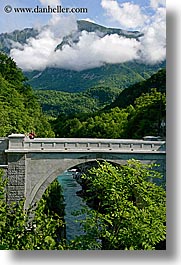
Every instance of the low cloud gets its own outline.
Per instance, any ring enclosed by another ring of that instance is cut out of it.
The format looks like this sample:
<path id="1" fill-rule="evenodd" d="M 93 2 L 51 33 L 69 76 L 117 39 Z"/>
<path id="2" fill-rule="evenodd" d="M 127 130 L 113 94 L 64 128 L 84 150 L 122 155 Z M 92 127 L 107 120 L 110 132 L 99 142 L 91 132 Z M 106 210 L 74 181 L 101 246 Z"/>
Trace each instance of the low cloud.
<path id="1" fill-rule="evenodd" d="M 53 59 L 51 63 L 51 66 L 62 68 L 71 69 L 80 71 L 81 70 L 88 69 L 101 66 L 107 63 L 113 64 L 117 63 L 121 63 L 132 60 L 137 58 L 137 52 L 139 48 L 140 43 L 133 39 L 132 40 L 121 37 L 116 34 L 111 35 L 107 35 L 101 39 L 96 33 L 90 33 L 83 31 L 80 37 L 79 42 L 71 47 L 69 45 L 65 45 L 62 50 L 58 50 L 54 55 Z"/>
<path id="2" fill-rule="evenodd" d="M 35 38 L 29 38 L 26 44 L 20 45 L 17 49 L 17 43 L 14 47 L 10 52 L 10 56 L 15 59 L 19 67 L 26 71 L 37 70 L 43 70 L 52 64 L 52 58 L 54 58 L 56 48 L 60 43 L 63 39 L 66 34 L 68 35 L 77 30 L 77 25 L 75 17 L 63 17 L 53 16 L 49 22 L 49 25 L 39 30 L 39 35 Z M 67 25 L 65 27 L 60 25 Z"/>
<path id="3" fill-rule="evenodd" d="M 116 20 L 119 24 L 127 29 L 136 28 L 145 35 L 140 39 L 141 45 L 139 52 L 140 61 L 152 64 L 158 63 L 166 59 L 166 0 L 150 0 L 151 15 L 145 15 L 144 10 L 139 6 L 129 2 L 127 2 L 120 4 L 115 0 L 102 0 L 101 3 L 102 7 L 106 10 L 108 16 L 113 20 Z"/>
<path id="4" fill-rule="evenodd" d="M 15 48 L 11 50 L 11 55 L 15 60 L 21 68 L 27 71 L 34 70 L 42 70 L 47 67 L 51 67 L 68 69 L 80 71 L 81 70 L 88 69 L 101 66 L 107 63 L 113 64 L 116 63 L 121 63 L 133 60 L 138 58 L 138 54 L 137 54 L 141 44 L 134 39 L 128 39 L 120 36 L 116 34 L 111 35 L 107 35 L 102 38 L 95 33 L 91 32 L 83 31 L 79 37 L 78 43 L 72 43 L 72 45 L 66 44 L 60 49 L 56 49 L 57 45 L 64 39 L 62 34 L 62 38 L 58 37 L 49 28 L 40 32 L 37 38 L 30 38 L 27 44 L 19 48 Z"/>
<path id="5" fill-rule="evenodd" d="M 166 0 L 150 0 L 150 6 L 153 8 L 157 9 L 159 7 L 165 7 L 166 3 Z"/>
<path id="6" fill-rule="evenodd" d="M 17 63 L 19 67 L 26 71 L 37 70 L 43 70 L 48 67 L 51 67 L 67 69 L 79 71 L 96 67 L 99 67 L 105 64 L 110 64 L 121 63 L 135 60 L 150 64 L 158 63 L 166 59 L 166 54 L 166 11 L 161 0 L 149 2 L 155 9 L 151 16 L 143 16 L 140 9 L 136 9 L 134 20 L 140 25 L 140 31 L 144 33 L 144 36 L 137 41 L 136 39 L 130 39 L 114 34 L 102 37 L 96 32 L 86 32 L 88 31 L 77 32 L 77 24 L 75 16 L 61 16 L 53 15 L 47 26 L 40 29 L 37 37 L 28 39 L 26 44 L 23 45 L 16 43 L 10 53 Z M 115 0 L 102 0 L 102 6 L 104 2 L 104 8 L 110 7 L 110 1 L 113 4 L 115 15 L 117 11 L 117 18 L 121 8 Z M 56 48 L 66 37 L 68 38 L 68 42 L 64 42 L 60 50 Z M 129 17 L 128 12 L 129 8 L 134 5 L 132 4 L 123 7 L 126 11 L 127 17 Z M 70 34 L 76 38 L 74 42 L 69 38 Z M 45 4 L 50 1 L 40 1 Z M 144 23 L 141 19 L 145 18 Z M 139 18 L 138 14 L 140 14 L 140 20 Z M 55 4 L 58 0 L 54 1 Z M 106 1 L 108 5 L 106 7 Z M 128 24 L 128 19 L 126 23 Z"/>

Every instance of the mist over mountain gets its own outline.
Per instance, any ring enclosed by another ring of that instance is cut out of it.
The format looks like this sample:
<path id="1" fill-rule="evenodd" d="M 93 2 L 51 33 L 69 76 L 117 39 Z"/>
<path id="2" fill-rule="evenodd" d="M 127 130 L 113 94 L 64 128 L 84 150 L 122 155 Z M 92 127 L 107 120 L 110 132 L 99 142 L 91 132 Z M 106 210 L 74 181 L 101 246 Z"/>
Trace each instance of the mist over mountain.
<path id="1" fill-rule="evenodd" d="M 141 39 L 145 36 L 140 31 L 127 31 L 115 28 L 109 28 L 84 20 L 77 20 L 67 17 L 56 20 L 52 18 L 48 25 L 38 29 L 26 28 L 23 30 L 16 30 L 11 33 L 6 33 L 0 34 L 0 50 L 10 55 L 16 62 L 18 66 L 22 69 L 29 80 L 29 84 L 35 89 L 52 90 L 56 90 L 70 92 L 76 92 L 83 91 L 92 87 L 99 86 L 118 88 L 122 90 L 130 85 L 148 78 L 159 69 L 165 66 L 165 60 L 159 60 L 155 63 L 150 63 L 140 60 Z M 65 25 L 64 28 L 60 25 Z"/>
<path id="2" fill-rule="evenodd" d="M 117 34 L 124 37 L 129 38 L 133 38 L 137 39 L 142 36 L 144 35 L 138 31 L 128 31 L 120 29 L 114 28 L 109 28 L 84 20 L 78 20 L 77 23 L 77 29 L 71 34 L 67 36 L 63 37 L 63 38 L 62 42 L 55 47 L 55 50 L 63 47 L 64 45 L 76 42 L 78 42 L 78 38 L 79 38 L 82 31 L 92 32 L 96 32 L 101 37 L 105 37 L 106 35 Z M 39 29 L 31 28 L 26 28 L 22 30 L 16 30 L 10 33 L 1 33 L 0 36 L 0 50 L 3 52 L 10 54 L 11 49 L 15 48 L 13 47 L 18 47 L 18 43 L 19 44 L 23 45 L 28 43 L 28 39 L 37 37 L 39 33 Z M 47 26 L 45 26 L 41 28 L 45 30 L 46 30 Z"/>

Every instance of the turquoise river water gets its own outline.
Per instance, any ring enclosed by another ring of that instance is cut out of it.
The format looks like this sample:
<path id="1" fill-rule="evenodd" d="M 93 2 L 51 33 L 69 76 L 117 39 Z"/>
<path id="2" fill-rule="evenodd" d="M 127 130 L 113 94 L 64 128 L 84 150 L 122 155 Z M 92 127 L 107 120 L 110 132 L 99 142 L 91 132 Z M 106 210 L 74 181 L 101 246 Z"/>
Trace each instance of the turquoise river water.
<path id="1" fill-rule="evenodd" d="M 76 220 L 80 219 L 80 220 L 84 218 L 84 216 L 76 216 L 72 215 L 73 212 L 81 209 L 81 206 L 85 205 L 83 202 L 81 197 L 77 196 L 76 192 L 82 189 L 81 188 L 81 187 L 73 177 L 73 176 L 72 172 L 66 171 L 61 175 L 57 178 L 62 187 L 65 203 L 65 212 L 66 232 L 66 236 L 67 240 L 71 240 L 72 239 L 77 235 L 79 235 L 83 233 L 79 222 L 76 222 Z"/>

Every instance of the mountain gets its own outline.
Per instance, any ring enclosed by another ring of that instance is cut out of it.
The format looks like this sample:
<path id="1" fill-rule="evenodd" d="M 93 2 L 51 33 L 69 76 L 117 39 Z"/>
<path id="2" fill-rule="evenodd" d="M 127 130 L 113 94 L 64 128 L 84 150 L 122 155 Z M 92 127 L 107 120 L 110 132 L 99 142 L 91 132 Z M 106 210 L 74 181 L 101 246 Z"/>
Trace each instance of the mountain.
<path id="1" fill-rule="evenodd" d="M 154 73 L 160 68 L 162 67 L 162 64 L 156 65 L 146 65 L 133 62 L 132 63 L 116 64 L 108 64 L 101 67 L 80 71 L 67 70 L 63 69 L 53 68 L 46 68 L 43 72 L 38 71 L 26 72 L 25 74 L 29 80 L 28 82 L 34 89 L 49 90 L 54 90 L 68 92 L 80 92 L 85 90 L 96 86 L 100 86 L 118 88 L 122 90 L 130 85 L 144 80 L 149 77 Z"/>
<path id="2" fill-rule="evenodd" d="M 78 115 L 74 115 L 69 116 L 62 114 L 51 123 L 56 136 L 63 137 L 108 138 L 113 138 L 142 139 L 144 136 L 149 135 L 165 137 L 166 133 L 165 129 L 166 111 L 166 72 L 164 68 L 147 80 L 134 85 L 124 90 L 114 102 L 105 109 L 86 115 L 79 113 Z"/>
<path id="3" fill-rule="evenodd" d="M 78 71 L 68 70 L 57 68 L 47 68 L 42 71 L 35 71 L 23 72 L 28 79 L 28 83 L 35 89 L 48 90 L 54 90 L 68 92 L 80 92 L 97 86 L 117 88 L 122 90 L 130 85 L 144 80 L 148 78 L 160 68 L 164 67 L 165 63 L 154 65 L 146 65 L 133 61 L 128 63 L 116 64 L 105 64 L 104 66 L 86 70 Z M 133 38 L 139 41 L 139 37 L 143 36 L 142 32 L 134 31 L 127 31 L 115 28 L 109 28 L 90 22 L 82 20 L 78 20 L 77 23 L 78 30 L 65 37 L 54 50 L 61 49 L 65 44 L 70 46 L 78 42 L 82 31 L 95 32 L 99 37 L 103 37 L 106 35 L 116 34 L 128 38 Z M 4 33 L 0 34 L 0 50 L 8 54 L 14 45 L 23 44 L 27 43 L 27 40 L 31 37 L 35 38 L 38 34 L 38 30 L 31 28 L 26 28 L 23 30 L 16 30 L 11 33 Z"/>
<path id="4" fill-rule="evenodd" d="M 77 38 L 79 37 L 81 32 L 83 31 L 92 32 L 96 32 L 98 33 L 100 37 L 104 37 L 106 35 L 117 34 L 124 37 L 129 38 L 133 38 L 137 39 L 142 36 L 144 35 L 138 31 L 126 31 L 121 29 L 113 28 L 108 28 L 88 21 L 82 20 L 78 20 L 77 22 L 77 26 L 78 30 L 67 36 L 63 38 L 62 42 L 56 47 L 56 49 L 60 48 L 65 44 L 69 43 L 70 42 L 68 41 L 73 42 L 75 37 Z M 10 33 L 1 33 L 0 36 L 0 51 L 7 53 L 9 53 L 14 44 L 18 42 L 18 43 L 23 44 L 27 43 L 27 40 L 31 37 L 35 38 L 38 34 L 40 32 L 36 29 L 32 28 L 26 28 L 22 30 L 16 30 Z M 46 26 L 42 27 L 45 28 Z"/>
<path id="5" fill-rule="evenodd" d="M 120 29 L 114 28 L 109 28 L 99 25 L 95 23 L 83 20 L 78 20 L 77 22 L 78 26 L 78 30 L 81 31 L 85 30 L 89 32 L 94 32 L 98 31 L 106 34 L 116 34 L 127 37 L 128 38 L 137 38 L 143 36 L 143 33 L 141 33 L 138 31 L 128 31 Z"/>
<path id="6" fill-rule="evenodd" d="M 142 93 L 150 93 L 152 88 L 156 88 L 157 90 L 158 91 L 162 93 L 166 93 L 166 69 L 164 68 L 162 69 L 161 69 L 156 73 L 154 74 L 149 78 L 148 79 L 130 86 L 122 91 L 118 97 L 109 105 L 105 107 L 106 110 L 111 109 L 117 107 L 121 108 L 125 108 L 131 104 L 134 105 L 135 99 L 141 96 Z"/>
<path id="7" fill-rule="evenodd" d="M 27 40 L 31 37 L 35 38 L 38 34 L 38 30 L 31 28 L 26 28 L 22 30 L 16 30 L 10 33 L 1 33 L 0 36 L 0 51 L 8 54 L 9 56 L 10 51 L 14 45 L 15 43 L 19 43 L 23 45 L 23 44 L 27 43 Z"/>
<path id="8" fill-rule="evenodd" d="M 116 34 L 123 37 L 129 38 L 133 38 L 138 40 L 138 38 L 143 36 L 143 33 L 141 33 L 138 31 L 128 31 L 116 28 L 109 28 L 99 25 L 98 24 L 83 20 L 78 20 L 77 22 L 78 30 L 74 32 L 68 36 L 64 37 L 62 42 L 58 45 L 56 49 L 62 49 L 62 47 L 66 44 L 71 45 L 74 43 L 78 43 L 79 39 L 80 36 L 82 31 L 92 32 L 96 32 L 96 33 L 99 37 L 103 37 L 107 35 Z"/>

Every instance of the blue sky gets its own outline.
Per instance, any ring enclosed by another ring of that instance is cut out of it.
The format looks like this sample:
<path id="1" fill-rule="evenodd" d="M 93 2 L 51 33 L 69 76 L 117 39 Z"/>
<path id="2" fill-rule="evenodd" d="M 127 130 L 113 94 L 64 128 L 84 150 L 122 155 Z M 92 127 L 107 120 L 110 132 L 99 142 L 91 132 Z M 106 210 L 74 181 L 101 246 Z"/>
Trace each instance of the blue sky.
<path id="1" fill-rule="evenodd" d="M 10 32 L 15 29 L 21 29 L 27 27 L 31 27 L 47 23 L 51 16 L 46 14 L 16 14 L 12 12 L 8 14 L 4 12 L 4 8 L 6 5 L 10 5 L 13 7 L 36 7 L 37 5 L 42 6 L 41 2 L 48 3 L 59 2 L 59 0 L 30 0 L 32 1 L 26 0 L 0 0 L 0 32 Z M 105 8 L 100 4 L 107 1 L 97 0 L 60 0 L 62 7 L 84 7 L 88 8 L 88 14 L 76 14 L 77 19 L 89 19 L 106 26 L 115 27 L 121 27 L 129 30 L 129 27 L 126 28 L 126 25 L 121 25 L 119 19 L 113 19 L 110 14 L 111 10 Z M 135 0 L 129 1 L 119 0 L 115 0 L 119 5 L 123 4 L 127 2 L 139 6 L 141 11 L 145 14 L 153 14 L 154 10 L 150 7 L 150 3 L 158 2 L 164 2 L 161 0 Z M 110 0 L 106 2 L 111 2 Z"/>

